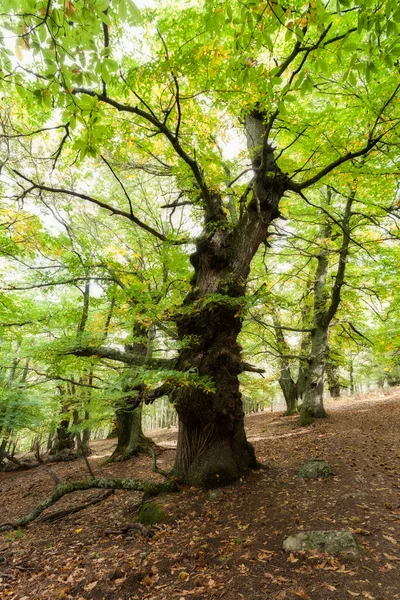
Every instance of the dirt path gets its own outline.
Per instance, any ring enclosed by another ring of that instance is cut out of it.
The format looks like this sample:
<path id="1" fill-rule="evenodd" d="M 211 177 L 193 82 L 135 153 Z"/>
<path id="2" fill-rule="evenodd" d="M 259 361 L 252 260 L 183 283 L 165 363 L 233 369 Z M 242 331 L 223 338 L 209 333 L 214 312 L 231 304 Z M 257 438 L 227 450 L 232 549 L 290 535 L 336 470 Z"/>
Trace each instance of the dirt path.
<path id="1" fill-rule="evenodd" d="M 138 494 L 119 492 L 99 504 L 54 524 L 35 523 L 23 531 L 0 536 L 0 597 L 15 600 L 39 599 L 116 600 L 224 599 L 229 600 L 294 600 L 300 598 L 312 600 L 396 600 L 400 597 L 400 396 L 398 391 L 387 397 L 370 397 L 352 404 L 343 400 L 330 406 L 330 418 L 305 429 L 298 427 L 298 418 L 284 418 L 274 413 L 261 413 L 247 418 L 247 432 L 256 448 L 258 458 L 268 467 L 223 490 L 220 498 L 212 500 L 208 493 L 189 488 L 162 500 L 170 516 L 169 522 L 157 529 L 154 537 L 105 535 L 106 530 L 137 519 Z M 291 533 L 311 529 L 346 529 L 354 532 L 361 550 L 358 558 L 344 561 L 322 555 L 286 556 L 281 549 L 283 538 Z M 53 482 L 44 466 L 32 471 L 0 474 L 0 522 L 11 520 L 28 511 L 52 490 Z M 137 459 L 111 466 L 102 466 L 104 455 L 110 452 L 111 442 L 95 442 L 97 458 L 91 460 L 96 473 L 103 476 L 159 478 L 150 471 L 149 459 Z M 303 481 L 294 476 L 299 465 L 309 456 L 318 456 L 330 461 L 337 475 L 329 480 Z M 83 460 L 52 467 L 61 478 L 76 478 L 86 476 Z M 98 491 L 70 495 L 56 506 L 60 509 L 97 495 Z M 169 430 L 156 432 L 153 438 L 165 446 L 174 443 L 176 432 Z M 165 469 L 172 464 L 174 450 L 167 447 L 157 462 Z"/>

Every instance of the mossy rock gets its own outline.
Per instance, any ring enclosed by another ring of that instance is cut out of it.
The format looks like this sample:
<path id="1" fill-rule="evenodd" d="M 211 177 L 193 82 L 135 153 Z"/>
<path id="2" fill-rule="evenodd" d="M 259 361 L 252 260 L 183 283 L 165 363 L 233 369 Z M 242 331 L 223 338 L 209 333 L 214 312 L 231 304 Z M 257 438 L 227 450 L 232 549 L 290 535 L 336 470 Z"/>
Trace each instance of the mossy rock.
<path id="1" fill-rule="evenodd" d="M 220 489 L 217 488 L 209 491 L 208 496 L 209 500 L 213 501 L 217 501 L 223 498 L 224 494 L 224 492 Z"/>
<path id="2" fill-rule="evenodd" d="M 297 472 L 297 476 L 301 478 L 315 479 L 320 478 L 326 478 L 334 475 L 334 471 L 332 467 L 325 460 L 318 458 L 311 458 L 304 463 Z"/>
<path id="3" fill-rule="evenodd" d="M 163 523 L 167 520 L 167 516 L 165 512 L 163 507 L 157 502 L 151 501 L 153 502 L 144 502 L 141 507 L 139 513 L 138 519 L 141 524 L 146 525 L 153 525 Z"/>
<path id="4" fill-rule="evenodd" d="M 287 537 L 283 543 L 283 549 L 287 552 L 296 552 L 318 550 L 333 555 L 338 554 L 352 556 L 358 555 L 358 548 L 354 537 L 349 531 L 325 530 L 315 531 L 303 532 Z"/>

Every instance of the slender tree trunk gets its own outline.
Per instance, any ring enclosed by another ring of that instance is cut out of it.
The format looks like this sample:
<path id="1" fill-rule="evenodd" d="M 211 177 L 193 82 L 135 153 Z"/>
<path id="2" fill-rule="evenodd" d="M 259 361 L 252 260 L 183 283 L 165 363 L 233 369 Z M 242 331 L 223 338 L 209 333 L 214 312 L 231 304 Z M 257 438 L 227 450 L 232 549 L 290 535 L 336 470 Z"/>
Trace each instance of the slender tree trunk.
<path id="1" fill-rule="evenodd" d="M 342 238 L 337 269 L 332 286 L 328 286 L 327 281 L 329 269 L 329 263 L 328 259 L 330 250 L 325 241 L 332 239 L 332 224 L 329 220 L 322 230 L 314 288 L 314 303 L 313 326 L 311 337 L 311 350 L 305 375 L 305 382 L 303 402 L 301 409 L 301 421 L 305 424 L 314 418 L 321 418 L 327 416 L 323 403 L 324 379 L 327 359 L 329 351 L 328 338 L 329 326 L 339 306 L 341 297 L 341 290 L 344 284 L 344 280 L 347 260 L 349 253 L 351 211 L 355 193 L 351 192 L 347 198 L 346 204 L 341 223 Z M 327 201 L 329 205 L 333 191 L 328 188 Z"/>
<path id="2" fill-rule="evenodd" d="M 304 330 L 301 337 L 300 350 L 300 356 L 298 374 L 296 384 L 297 388 L 298 402 L 302 402 L 305 389 L 307 366 L 308 368 L 308 363 L 305 359 L 310 355 L 311 336 L 309 331 L 307 331 L 310 327 L 310 322 L 312 310 L 307 301 L 307 298 L 313 285 L 312 279 L 307 279 L 306 290 L 303 299 L 303 305 L 301 309 L 301 323 Z"/>
<path id="3" fill-rule="evenodd" d="M 128 386 L 125 390 L 134 392 L 131 398 L 129 397 L 124 399 L 124 406 L 116 411 L 117 431 L 117 446 L 108 461 L 119 461 L 126 460 L 133 456 L 141 453 L 148 454 L 150 446 L 154 445 L 153 441 L 144 435 L 142 427 L 142 409 L 145 391 L 145 386 L 140 384 Z M 148 330 L 138 323 L 133 328 L 134 342 L 129 347 L 129 351 L 134 351 L 137 355 L 141 355 L 145 358 L 151 357 L 154 332 L 152 328 Z M 133 379 L 136 377 L 133 371 Z"/>
<path id="4" fill-rule="evenodd" d="M 328 360 L 326 366 L 326 373 L 329 391 L 332 398 L 336 398 L 340 397 L 340 384 L 338 372 L 338 367 L 331 361 L 333 360 Z"/>
<path id="5" fill-rule="evenodd" d="M 317 258 L 317 267 L 315 276 L 314 291 L 313 326 L 311 333 L 311 342 L 307 365 L 304 374 L 304 380 L 303 401 L 301 409 L 301 423 L 306 424 L 314 418 L 323 418 L 327 416 L 323 402 L 325 370 L 329 350 L 328 341 L 328 335 L 329 321 L 327 317 L 327 304 L 329 297 L 329 292 L 327 284 L 328 270 L 329 270 L 328 249 L 322 242 L 320 252 Z M 332 224 L 327 221 L 321 232 L 321 240 L 329 240 L 332 233 Z"/>
<path id="6" fill-rule="evenodd" d="M 311 337 L 311 352 L 309 358 L 308 367 L 304 375 L 304 384 L 303 403 L 301 408 L 302 418 L 303 421 L 309 418 L 323 418 L 327 416 L 324 406 L 323 399 L 325 371 L 326 362 L 329 349 L 328 344 L 328 327 L 320 327 L 313 331 Z"/>
<path id="7" fill-rule="evenodd" d="M 354 376 L 354 360 L 352 354 L 350 357 L 349 371 L 350 385 L 350 395 L 354 395 L 355 391 Z M 384 386 L 384 380 L 380 380 L 378 384 L 380 386 L 379 387 L 383 388 Z"/>
<path id="8" fill-rule="evenodd" d="M 277 349 L 280 354 L 279 362 L 280 364 L 280 369 L 279 384 L 283 393 L 287 408 L 283 416 L 289 416 L 295 414 L 298 410 L 298 390 L 297 385 L 292 378 L 289 359 L 287 358 L 290 353 L 290 348 L 286 341 L 278 314 L 273 311 L 272 316 L 274 324 L 274 330 Z"/>

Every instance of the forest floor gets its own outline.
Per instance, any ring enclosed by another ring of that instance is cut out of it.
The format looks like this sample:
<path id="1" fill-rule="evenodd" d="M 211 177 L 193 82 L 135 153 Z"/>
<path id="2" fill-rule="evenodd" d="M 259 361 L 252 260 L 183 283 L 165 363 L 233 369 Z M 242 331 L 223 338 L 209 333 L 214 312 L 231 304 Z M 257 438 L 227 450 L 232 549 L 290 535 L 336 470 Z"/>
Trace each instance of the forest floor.
<path id="1" fill-rule="evenodd" d="M 346 400 L 328 404 L 330 417 L 307 428 L 300 428 L 297 417 L 284 418 L 280 414 L 264 412 L 246 418 L 249 439 L 254 443 L 258 458 L 267 467 L 224 489 L 222 495 L 214 499 L 206 492 L 183 486 L 180 492 L 159 498 L 170 516 L 168 522 L 156 529 L 152 539 L 139 534 L 105 535 L 107 530 L 136 521 L 141 494 L 119 491 L 102 502 L 53 524 L 36 522 L 22 530 L 0 534 L 0 598 L 15 600 L 39 599 L 116 600 L 197 600 L 201 599 L 248 600 L 353 600 L 400 600 L 400 392 L 398 388 L 385 395 L 370 395 L 356 401 Z M 54 484 L 45 465 L 32 470 L 0 473 L 0 522 L 8 522 L 28 512 L 52 491 Z M 360 549 L 359 557 L 346 559 L 320 554 L 284 554 L 282 541 L 288 534 L 317 529 L 337 529 L 353 531 Z M 110 453 L 112 442 L 96 441 L 91 463 L 96 475 L 107 477 L 130 477 L 160 480 L 151 470 L 151 459 L 144 457 L 113 465 L 104 465 L 104 457 Z M 317 456 L 325 459 L 335 468 L 335 477 L 323 480 L 304 480 L 296 477 L 296 471 L 305 459 Z M 172 430 L 152 431 L 152 437 L 165 448 L 158 458 L 159 467 L 167 468 L 172 465 L 176 432 Z M 51 466 L 63 480 L 86 478 L 85 463 L 79 460 Z M 49 510 L 59 510 L 100 494 L 99 490 L 70 494 Z"/>

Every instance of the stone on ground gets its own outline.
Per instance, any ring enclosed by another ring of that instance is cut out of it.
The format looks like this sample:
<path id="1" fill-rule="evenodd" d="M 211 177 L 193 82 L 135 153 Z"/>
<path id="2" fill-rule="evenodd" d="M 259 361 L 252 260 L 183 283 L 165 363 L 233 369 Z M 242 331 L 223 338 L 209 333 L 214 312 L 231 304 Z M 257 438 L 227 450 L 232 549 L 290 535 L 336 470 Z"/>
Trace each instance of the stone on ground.
<path id="1" fill-rule="evenodd" d="M 356 555 L 359 551 L 355 540 L 353 536 L 349 531 L 337 530 L 321 530 L 317 531 L 302 532 L 288 537 L 283 541 L 283 549 L 287 552 L 298 552 L 308 550 L 318 550 L 332 555 L 339 554 Z"/>
<path id="2" fill-rule="evenodd" d="M 297 472 L 297 476 L 303 478 L 326 478 L 333 475 L 334 471 L 332 467 L 325 460 L 318 458 L 311 458 L 304 463 Z"/>
<path id="3" fill-rule="evenodd" d="M 224 495 L 223 491 L 220 489 L 215 489 L 210 491 L 209 490 L 208 496 L 211 501 L 213 501 L 220 500 Z"/>

